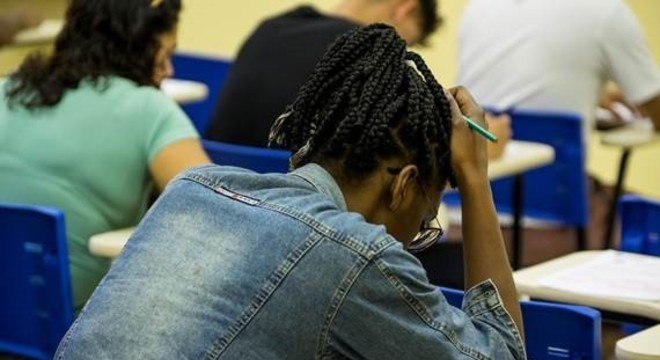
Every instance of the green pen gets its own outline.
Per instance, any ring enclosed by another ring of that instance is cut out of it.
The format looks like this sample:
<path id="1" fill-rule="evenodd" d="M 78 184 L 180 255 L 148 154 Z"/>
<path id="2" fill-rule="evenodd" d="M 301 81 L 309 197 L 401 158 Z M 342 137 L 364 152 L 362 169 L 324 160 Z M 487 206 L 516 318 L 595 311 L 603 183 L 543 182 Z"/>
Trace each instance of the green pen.
<path id="1" fill-rule="evenodd" d="M 464 119 L 468 124 L 470 128 L 494 143 L 498 142 L 498 138 L 496 136 L 480 126 L 472 120 L 469 118 L 465 116 L 463 116 Z"/>

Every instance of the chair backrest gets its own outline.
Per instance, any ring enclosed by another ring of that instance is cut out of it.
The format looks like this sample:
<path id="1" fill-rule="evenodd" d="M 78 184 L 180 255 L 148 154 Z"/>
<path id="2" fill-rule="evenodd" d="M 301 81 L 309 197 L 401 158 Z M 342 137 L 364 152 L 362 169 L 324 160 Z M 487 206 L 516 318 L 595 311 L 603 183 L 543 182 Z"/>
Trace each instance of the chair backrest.
<path id="1" fill-rule="evenodd" d="M 651 255 L 660 256 L 660 201 L 644 198 L 634 195 L 626 195 L 619 201 L 619 211 L 621 218 L 621 250 L 625 251 Z"/>
<path id="2" fill-rule="evenodd" d="M 441 291 L 449 304 L 455 307 L 460 308 L 462 307 L 462 299 L 463 301 L 464 292 L 460 290 L 450 288 L 442 287 L 441 286 Z"/>
<path id="3" fill-rule="evenodd" d="M 525 331 L 527 355 L 529 359 L 601 359 L 601 318 L 599 312 L 589 307 L 550 303 L 534 301 L 522 301 L 521 306 Z M 463 298 L 463 291 L 445 288 L 440 289 L 450 305 L 460 308 Z"/>
<path id="4" fill-rule="evenodd" d="M 534 301 L 522 301 L 521 306 L 525 331 L 527 355 L 529 359 L 601 359 L 601 316 L 597 310 L 583 306 L 550 303 Z"/>
<path id="5" fill-rule="evenodd" d="M 222 86 L 227 76 L 231 63 L 229 60 L 198 55 L 179 53 L 175 53 L 172 58 L 172 62 L 175 74 L 175 78 L 200 82 L 205 84 L 209 90 L 208 97 L 203 101 L 185 105 L 181 107 L 191 119 L 199 133 L 204 135 L 209 126 L 214 107 Z"/>
<path id="6" fill-rule="evenodd" d="M 0 203 L 0 295 L 0 353 L 5 352 L 42 359 L 51 359 L 61 339 L 73 320 L 73 305 L 69 269 L 64 217 L 63 213 L 56 209 L 44 207 Z"/>
<path id="7" fill-rule="evenodd" d="M 552 164 L 524 173 L 523 216 L 557 222 L 570 226 L 586 226 L 588 219 L 587 179 L 585 164 L 585 147 L 583 139 L 583 126 L 581 118 L 576 114 L 541 111 L 518 110 L 510 112 L 514 140 L 530 141 L 551 145 L 555 152 L 555 160 Z M 496 209 L 501 213 L 512 213 L 513 180 L 509 177 L 491 182 Z M 442 200 L 449 206 L 460 205 L 460 198 L 457 193 L 449 193 Z"/>
<path id="8" fill-rule="evenodd" d="M 261 173 L 286 173 L 288 170 L 290 152 L 285 150 L 281 150 L 246 146 L 203 140 L 202 143 L 204 149 L 215 164 L 241 167 Z"/>
<path id="9" fill-rule="evenodd" d="M 588 221 L 588 201 L 584 134 L 582 120 L 578 114 L 538 111 L 526 111 L 518 110 L 510 113 L 512 122 L 513 138 L 517 140 L 537 142 L 551 145 L 555 152 L 555 161 L 551 164 L 524 174 L 524 201 L 523 208 L 524 216 L 563 223 L 572 226 L 585 226 Z M 494 200 L 498 211 L 511 212 L 513 181 L 509 178 L 496 181 L 492 184 Z"/>

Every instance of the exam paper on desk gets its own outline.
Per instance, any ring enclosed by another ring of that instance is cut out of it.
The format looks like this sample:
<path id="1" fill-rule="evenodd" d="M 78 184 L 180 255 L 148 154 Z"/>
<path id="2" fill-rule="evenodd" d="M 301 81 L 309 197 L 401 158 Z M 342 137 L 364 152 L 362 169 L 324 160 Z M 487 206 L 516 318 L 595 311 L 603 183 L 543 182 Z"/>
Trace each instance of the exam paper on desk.
<path id="1" fill-rule="evenodd" d="M 660 301 L 660 257 L 650 256 L 613 251 L 608 251 L 597 258 L 579 266 L 564 270 L 540 279 L 539 285 L 565 291 L 588 295 L 650 301 Z"/>

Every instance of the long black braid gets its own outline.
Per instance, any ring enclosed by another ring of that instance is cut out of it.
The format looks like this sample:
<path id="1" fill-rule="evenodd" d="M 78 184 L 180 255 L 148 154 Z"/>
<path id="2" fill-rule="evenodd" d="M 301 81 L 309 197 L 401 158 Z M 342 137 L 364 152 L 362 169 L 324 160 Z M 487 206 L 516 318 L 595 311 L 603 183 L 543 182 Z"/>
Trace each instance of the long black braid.
<path id="1" fill-rule="evenodd" d="M 379 160 L 400 156 L 408 158 L 418 166 L 422 181 L 429 181 L 435 173 L 439 174 L 441 184 L 449 179 L 453 183 L 450 159 L 451 113 L 449 103 L 442 88 L 419 55 L 407 51 L 405 43 L 389 25 L 376 24 L 346 33 L 336 40 L 319 63 L 305 85 L 301 88 L 295 101 L 276 121 L 271 130 L 270 141 L 293 151 L 290 167 L 295 168 L 310 162 L 322 162 L 327 159 L 340 160 L 346 174 L 357 176 L 369 174 L 378 166 Z"/>

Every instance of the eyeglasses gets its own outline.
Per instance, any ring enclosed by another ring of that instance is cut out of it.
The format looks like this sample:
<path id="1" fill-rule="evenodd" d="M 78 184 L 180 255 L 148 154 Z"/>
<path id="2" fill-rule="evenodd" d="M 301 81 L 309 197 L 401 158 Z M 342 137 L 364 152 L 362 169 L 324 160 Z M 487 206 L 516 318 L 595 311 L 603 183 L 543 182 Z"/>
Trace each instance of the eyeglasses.
<path id="1" fill-rule="evenodd" d="M 433 203 L 426 193 L 421 183 L 418 180 L 417 183 L 422 193 L 433 212 L 433 216 L 429 219 L 424 220 L 417 235 L 412 241 L 408 247 L 408 251 L 418 253 L 427 249 L 438 242 L 444 233 L 438 220 L 438 207 L 433 205 Z"/>
<path id="2" fill-rule="evenodd" d="M 418 253 L 427 249 L 436 243 L 442 236 L 444 232 L 437 218 L 438 216 L 438 207 L 433 205 L 433 203 L 419 180 L 417 178 L 417 184 L 432 211 L 432 217 L 424 220 L 421 225 L 418 233 L 408 246 L 408 251 Z M 387 168 L 388 172 L 393 175 L 397 174 L 402 170 L 399 168 Z"/>

